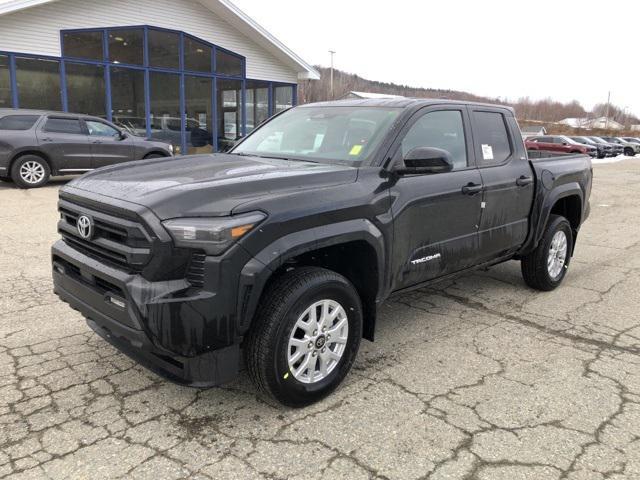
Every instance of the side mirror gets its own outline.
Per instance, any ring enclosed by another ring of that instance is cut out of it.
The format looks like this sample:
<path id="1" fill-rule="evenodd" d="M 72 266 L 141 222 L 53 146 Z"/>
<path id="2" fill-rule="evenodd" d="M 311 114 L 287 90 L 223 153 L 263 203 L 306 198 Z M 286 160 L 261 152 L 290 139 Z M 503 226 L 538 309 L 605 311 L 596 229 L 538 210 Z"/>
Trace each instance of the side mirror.
<path id="1" fill-rule="evenodd" d="M 119 132 L 118 137 L 119 140 L 124 140 L 128 138 L 129 137 L 128 133 L 124 132 L 120 131 L 122 132 Z"/>
<path id="2" fill-rule="evenodd" d="M 418 147 L 409 151 L 404 158 L 404 166 L 395 168 L 394 172 L 399 175 L 422 174 L 432 174 L 449 172 L 453 170 L 453 160 L 449 152 L 442 149 L 431 147 Z"/>
<path id="3" fill-rule="evenodd" d="M 562 142 L 562 145 L 566 146 L 567 144 L 568 146 L 568 142 Z"/>

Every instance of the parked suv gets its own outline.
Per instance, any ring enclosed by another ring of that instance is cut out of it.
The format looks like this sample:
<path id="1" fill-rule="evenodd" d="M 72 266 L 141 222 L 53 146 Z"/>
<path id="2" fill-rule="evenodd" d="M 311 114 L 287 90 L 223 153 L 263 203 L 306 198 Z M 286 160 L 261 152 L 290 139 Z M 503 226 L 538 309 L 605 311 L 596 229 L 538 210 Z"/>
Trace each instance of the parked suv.
<path id="1" fill-rule="evenodd" d="M 640 153 L 640 144 L 635 143 L 627 141 L 619 137 L 600 137 L 604 140 L 610 143 L 620 145 L 623 147 L 623 151 L 624 155 L 629 156 L 635 156 L 636 153 Z"/>
<path id="2" fill-rule="evenodd" d="M 597 149 L 597 158 L 601 159 L 611 155 L 613 147 L 603 144 L 598 143 L 592 140 L 587 137 L 581 136 L 568 137 L 579 143 L 594 147 Z"/>
<path id="3" fill-rule="evenodd" d="M 566 136 L 555 135 L 557 136 L 540 136 L 528 138 L 525 143 L 528 149 L 535 150 L 541 150 L 564 153 L 581 153 L 596 157 L 598 153 L 597 147 L 580 143 Z"/>
<path id="4" fill-rule="evenodd" d="M 52 247 L 53 286 L 58 296 L 83 314 L 93 330 L 127 354 L 174 381 L 203 388 L 233 379 L 243 364 L 258 387 L 287 405 L 300 407 L 323 398 L 340 384 L 355 360 L 362 337 L 373 341 L 379 307 L 390 295 L 426 285 L 467 271 L 511 260 L 520 260 L 526 284 L 544 292 L 558 287 L 566 276 L 582 222 L 587 218 L 592 180 L 591 159 L 583 154 L 571 155 L 526 151 L 512 108 L 456 101 L 401 99 L 329 102 L 292 107 L 263 124 L 227 153 L 191 156 L 165 161 L 151 160 L 109 167 L 81 176 L 60 189 L 60 239 Z"/>
<path id="5" fill-rule="evenodd" d="M 19 188 L 31 188 L 43 186 L 47 183 L 51 175 L 62 175 L 83 173 L 104 166 L 140 159 L 173 156 L 173 147 L 163 142 L 152 141 L 126 133 L 111 123 L 101 118 L 68 113 L 28 110 L 0 109 L 0 179 L 4 181 L 13 181 Z"/>
<path id="6" fill-rule="evenodd" d="M 610 146 L 612 150 L 611 152 L 611 156 L 615 157 L 619 155 L 623 154 L 624 150 L 623 146 L 616 143 L 612 143 L 607 141 L 600 137 L 594 136 L 590 136 L 586 138 L 588 138 L 598 143 Z"/>

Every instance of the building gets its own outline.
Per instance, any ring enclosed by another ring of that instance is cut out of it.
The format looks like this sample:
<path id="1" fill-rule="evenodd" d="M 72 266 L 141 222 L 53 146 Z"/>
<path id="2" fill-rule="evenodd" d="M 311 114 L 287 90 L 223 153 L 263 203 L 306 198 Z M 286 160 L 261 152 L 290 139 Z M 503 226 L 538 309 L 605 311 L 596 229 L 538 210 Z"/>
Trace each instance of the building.
<path id="1" fill-rule="evenodd" d="M 624 129 L 624 126 L 615 120 L 605 117 L 599 117 L 597 118 L 565 118 L 558 123 L 576 128 L 593 129 L 599 129 L 620 130 Z"/>
<path id="2" fill-rule="evenodd" d="M 341 97 L 341 99 L 390 99 L 405 98 L 400 95 L 395 95 L 380 93 L 364 92 L 354 91 L 350 91 Z"/>
<path id="3" fill-rule="evenodd" d="M 545 135 L 547 134 L 546 128 L 542 126 L 532 126 L 521 126 L 521 134 L 523 139 L 529 138 L 529 137 Z"/>
<path id="4" fill-rule="evenodd" d="M 171 142 L 179 152 L 192 153 L 209 152 L 223 149 L 270 116 L 296 103 L 298 79 L 319 79 L 319 73 L 228 0 L 107 0 L 99 3 L 80 0 L 11 0 L 0 4 L 0 107 L 31 108 L 66 111 L 101 116 L 135 133 Z"/>

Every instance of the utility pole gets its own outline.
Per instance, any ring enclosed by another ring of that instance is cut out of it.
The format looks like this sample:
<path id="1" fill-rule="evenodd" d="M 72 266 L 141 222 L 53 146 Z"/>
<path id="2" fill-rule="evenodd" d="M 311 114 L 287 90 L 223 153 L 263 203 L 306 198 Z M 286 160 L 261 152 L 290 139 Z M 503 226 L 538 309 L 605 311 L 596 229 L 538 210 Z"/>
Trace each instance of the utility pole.
<path id="1" fill-rule="evenodd" d="M 609 90 L 608 95 L 608 96 L 606 108 L 606 112 L 605 129 L 608 129 L 609 125 L 609 118 L 610 100 L 610 94 L 611 92 Z"/>
<path id="2" fill-rule="evenodd" d="M 331 100 L 335 99 L 334 98 L 334 55 L 336 52 L 332 50 L 329 50 L 330 56 L 331 56 L 330 69 L 330 92 Z"/>

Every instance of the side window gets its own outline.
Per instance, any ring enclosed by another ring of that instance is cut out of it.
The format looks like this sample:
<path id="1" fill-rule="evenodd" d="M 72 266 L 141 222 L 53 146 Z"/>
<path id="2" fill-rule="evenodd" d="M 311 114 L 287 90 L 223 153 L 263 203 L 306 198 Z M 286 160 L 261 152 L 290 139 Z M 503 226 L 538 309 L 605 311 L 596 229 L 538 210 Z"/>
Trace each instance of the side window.
<path id="1" fill-rule="evenodd" d="M 0 130 L 11 130 L 15 131 L 22 130 L 27 130 L 31 128 L 40 117 L 36 115 L 10 115 L 0 118 Z"/>
<path id="2" fill-rule="evenodd" d="M 453 160 L 454 170 L 464 168 L 468 166 L 462 112 L 457 110 L 430 111 L 415 122 L 402 141 L 401 147 L 403 158 L 411 150 L 418 147 L 431 147 L 443 149 L 449 152 Z"/>
<path id="3" fill-rule="evenodd" d="M 120 134 L 119 133 L 118 130 L 108 125 L 98 121 L 86 120 L 85 122 L 90 135 L 93 136 L 110 137 L 114 137 Z"/>
<path id="4" fill-rule="evenodd" d="M 43 129 L 46 132 L 58 133 L 75 134 L 83 134 L 83 132 L 78 119 L 68 118 L 61 118 L 51 117 L 47 119 L 47 120 L 45 125 Z"/>
<path id="5" fill-rule="evenodd" d="M 502 113 L 475 111 L 472 113 L 474 120 L 474 135 L 476 139 L 478 152 L 479 166 L 496 165 L 504 162 L 512 153 L 512 152 L 504 116 Z"/>

